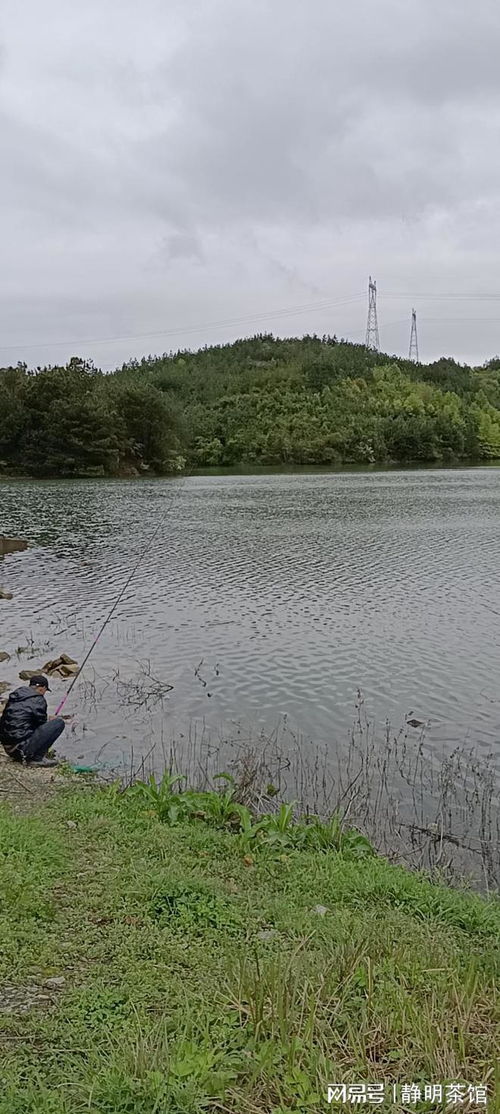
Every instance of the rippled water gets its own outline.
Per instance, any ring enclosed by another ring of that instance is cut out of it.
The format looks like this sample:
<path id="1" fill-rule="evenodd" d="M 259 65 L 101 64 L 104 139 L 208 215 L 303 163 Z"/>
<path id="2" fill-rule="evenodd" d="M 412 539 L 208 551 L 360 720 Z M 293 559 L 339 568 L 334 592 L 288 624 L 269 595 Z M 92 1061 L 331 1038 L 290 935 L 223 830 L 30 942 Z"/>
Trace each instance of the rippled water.
<path id="1" fill-rule="evenodd" d="M 445 751 L 457 742 L 476 744 L 485 751 L 498 747 L 500 711 L 500 628 L 499 624 L 500 470 L 486 468 L 469 470 L 202 476 L 168 480 L 4 482 L 0 485 L 0 533 L 29 538 L 31 548 L 1 561 L 0 584 L 14 592 L 13 602 L 0 602 L 0 649 L 15 653 L 10 663 L 0 667 L 1 679 L 16 680 L 20 668 L 34 668 L 64 649 L 80 661 L 161 515 L 164 523 L 93 655 L 91 665 L 73 692 L 66 710 L 79 712 L 77 731 L 64 737 L 66 754 L 92 757 L 105 742 L 111 755 L 144 752 L 154 737 L 184 734 L 194 720 L 227 734 L 236 721 L 271 729 L 283 714 L 305 736 L 334 745 L 346 738 L 359 687 L 374 718 L 398 724 L 409 711 L 429 722 L 432 745 Z M 136 708 L 132 702 L 154 686 L 144 678 L 148 673 L 175 686 L 167 703 Z M 31 659 L 14 651 L 31 639 L 36 651 Z M 55 698 L 65 689 L 61 682 L 54 682 Z"/>

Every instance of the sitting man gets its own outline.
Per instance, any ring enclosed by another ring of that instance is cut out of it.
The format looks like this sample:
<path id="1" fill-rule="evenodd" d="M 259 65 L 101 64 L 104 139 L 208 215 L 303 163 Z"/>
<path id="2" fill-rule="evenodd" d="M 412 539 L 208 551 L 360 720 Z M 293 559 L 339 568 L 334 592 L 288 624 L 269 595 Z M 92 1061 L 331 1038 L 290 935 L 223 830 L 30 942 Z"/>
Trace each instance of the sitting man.
<path id="1" fill-rule="evenodd" d="M 9 757 L 18 762 L 24 762 L 37 767 L 49 767 L 58 765 L 57 759 L 45 757 L 50 748 L 66 727 L 63 718 L 53 717 L 48 720 L 45 693 L 50 690 L 47 678 L 40 674 L 30 678 L 29 685 L 21 687 L 11 693 L 0 720 L 0 741 Z"/>

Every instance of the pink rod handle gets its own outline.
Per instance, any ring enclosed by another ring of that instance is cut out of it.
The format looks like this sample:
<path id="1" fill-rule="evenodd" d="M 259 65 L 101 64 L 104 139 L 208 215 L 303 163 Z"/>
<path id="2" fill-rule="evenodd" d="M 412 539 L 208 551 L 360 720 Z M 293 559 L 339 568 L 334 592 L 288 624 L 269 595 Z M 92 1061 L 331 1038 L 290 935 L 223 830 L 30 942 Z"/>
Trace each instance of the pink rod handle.
<path id="1" fill-rule="evenodd" d="M 65 705 L 68 693 L 66 693 L 56 709 L 55 714 L 56 718 L 59 715 Z"/>

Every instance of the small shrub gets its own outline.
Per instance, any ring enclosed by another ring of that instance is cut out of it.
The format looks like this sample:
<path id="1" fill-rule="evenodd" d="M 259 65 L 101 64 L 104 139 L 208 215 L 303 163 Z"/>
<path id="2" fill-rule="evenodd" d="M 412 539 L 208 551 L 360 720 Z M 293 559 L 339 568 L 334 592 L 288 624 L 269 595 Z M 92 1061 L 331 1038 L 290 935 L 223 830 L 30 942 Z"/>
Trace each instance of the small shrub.
<path id="1" fill-rule="evenodd" d="M 211 929 L 233 933 L 239 932 L 243 924 L 237 909 L 228 901 L 206 887 L 179 883 L 174 883 L 155 893 L 151 903 L 151 914 L 159 923 L 174 922 L 186 929 L 197 929 L 201 931 Z"/>

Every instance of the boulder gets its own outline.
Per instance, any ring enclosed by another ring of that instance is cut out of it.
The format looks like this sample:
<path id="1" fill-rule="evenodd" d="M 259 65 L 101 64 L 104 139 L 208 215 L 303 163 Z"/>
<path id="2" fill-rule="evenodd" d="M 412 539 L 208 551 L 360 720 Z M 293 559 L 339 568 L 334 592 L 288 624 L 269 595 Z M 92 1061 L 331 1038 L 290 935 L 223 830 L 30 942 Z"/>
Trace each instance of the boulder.
<path id="1" fill-rule="evenodd" d="M 13 598 L 13 594 L 4 590 L 4 589 L 0 588 L 0 599 L 7 600 L 12 600 Z"/>
<path id="2" fill-rule="evenodd" d="M 0 652 L 0 663 L 2 663 L 10 660 L 10 656 L 7 652 L 1 651 Z"/>
<path id="3" fill-rule="evenodd" d="M 41 673 L 49 677 L 58 677 L 63 679 L 67 679 L 76 675 L 79 671 L 79 664 L 67 654 L 62 654 L 57 658 L 45 663 L 41 668 L 34 670 L 24 670 L 19 673 L 20 680 L 29 681 L 32 677 Z"/>
<path id="4" fill-rule="evenodd" d="M 22 539 L 14 538 L 10 538 L 0 535 L 0 556 L 20 551 L 24 551 L 28 546 L 28 542 Z"/>
<path id="5" fill-rule="evenodd" d="M 49 676 L 58 676 L 64 679 L 74 676 L 79 672 L 79 668 L 78 663 L 67 654 L 61 654 L 58 658 L 45 663 L 42 671 Z"/>
<path id="6" fill-rule="evenodd" d="M 11 683 L 6 681 L 0 681 L 0 695 L 1 695 L 9 691 L 12 687 Z"/>

